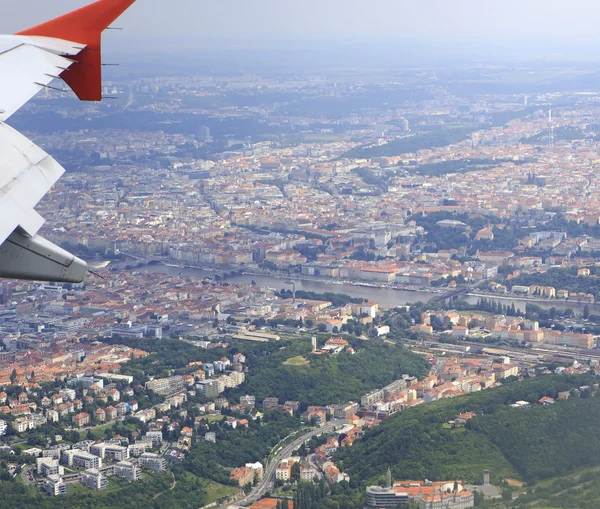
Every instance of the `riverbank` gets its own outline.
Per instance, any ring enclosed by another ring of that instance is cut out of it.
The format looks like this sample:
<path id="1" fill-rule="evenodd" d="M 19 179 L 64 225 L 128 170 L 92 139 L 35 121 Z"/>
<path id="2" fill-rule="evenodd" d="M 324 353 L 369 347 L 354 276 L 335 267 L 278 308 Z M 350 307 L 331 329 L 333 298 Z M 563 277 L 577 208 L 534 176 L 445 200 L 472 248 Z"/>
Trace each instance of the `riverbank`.
<path id="1" fill-rule="evenodd" d="M 409 285 L 378 283 L 350 280 L 345 280 L 326 278 L 317 276 L 292 274 L 284 274 L 274 273 L 270 271 L 247 271 L 233 270 L 229 271 L 221 268 L 213 267 L 199 267 L 192 265 L 168 263 L 164 262 L 157 264 L 170 267 L 201 270 L 221 276 L 225 280 L 229 280 L 239 275 L 251 277 L 269 277 L 280 281 L 285 284 L 288 281 L 298 282 L 299 281 L 307 281 L 332 285 L 349 285 L 358 287 L 373 288 L 383 288 L 400 291 L 417 292 L 424 292 L 434 294 L 445 294 L 449 289 L 430 287 L 420 287 L 413 285 Z M 156 263 L 151 265 L 157 265 Z"/>
<path id="2" fill-rule="evenodd" d="M 491 299 L 493 300 L 514 302 L 519 301 L 537 305 L 546 309 L 553 307 L 563 310 L 569 308 L 583 311 L 583 308 L 587 305 L 590 312 L 593 310 L 600 310 L 600 302 L 590 302 L 576 301 L 560 299 L 544 298 L 528 296 L 500 295 L 492 293 L 478 292 L 470 292 L 465 294 L 467 297 Z"/>
<path id="3" fill-rule="evenodd" d="M 285 282 L 289 280 L 294 282 L 296 290 L 303 290 L 318 293 L 343 293 L 355 298 L 360 298 L 377 302 L 382 309 L 386 309 L 408 305 L 418 302 L 427 302 L 433 297 L 448 290 L 444 289 L 407 287 L 399 288 L 390 285 L 384 286 L 367 284 L 356 282 L 342 282 L 296 275 L 292 277 L 246 271 L 240 274 L 235 271 L 230 271 L 238 274 L 224 278 L 228 282 L 238 284 L 249 284 L 253 282 L 258 285 L 276 289 L 291 289 L 291 285 Z M 584 308 L 587 304 L 589 310 L 600 310 L 600 303 L 589 303 L 538 298 L 492 294 L 479 291 L 474 291 L 459 297 L 474 305 L 482 298 L 508 305 L 514 304 L 516 309 L 524 312 L 528 304 L 534 304 L 544 309 L 556 308 L 562 310 L 570 308 L 577 314 L 583 314 Z M 142 272 L 187 276 L 201 279 L 209 277 L 214 278 L 216 273 L 228 271 L 210 268 L 202 268 L 171 264 L 149 264 L 135 269 Z"/>

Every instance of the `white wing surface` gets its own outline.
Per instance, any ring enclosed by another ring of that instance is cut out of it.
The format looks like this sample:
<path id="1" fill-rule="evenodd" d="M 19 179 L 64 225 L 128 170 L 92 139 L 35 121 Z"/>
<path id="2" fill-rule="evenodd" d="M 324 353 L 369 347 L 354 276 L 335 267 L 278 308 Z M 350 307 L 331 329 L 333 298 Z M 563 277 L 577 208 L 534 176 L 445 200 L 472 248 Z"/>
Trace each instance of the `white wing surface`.
<path id="1" fill-rule="evenodd" d="M 42 37 L 32 37 L 16 35 L 1 35 L 0 40 L 0 93 L 0 121 L 4 121 L 41 90 L 73 64 L 71 57 L 75 56 L 85 47 L 57 39 Z"/>
<path id="2" fill-rule="evenodd" d="M 120 15 L 135 0 L 99 0 L 94 3 L 65 15 L 15 35 L 0 35 L 0 277 L 69 282 L 82 282 L 88 269 L 86 263 L 36 234 L 45 220 L 33 209 L 64 172 L 64 168 L 38 146 L 3 122 L 28 101 L 58 77 L 65 81 L 81 100 L 101 100 L 101 48 L 100 39 L 102 31 Z"/>

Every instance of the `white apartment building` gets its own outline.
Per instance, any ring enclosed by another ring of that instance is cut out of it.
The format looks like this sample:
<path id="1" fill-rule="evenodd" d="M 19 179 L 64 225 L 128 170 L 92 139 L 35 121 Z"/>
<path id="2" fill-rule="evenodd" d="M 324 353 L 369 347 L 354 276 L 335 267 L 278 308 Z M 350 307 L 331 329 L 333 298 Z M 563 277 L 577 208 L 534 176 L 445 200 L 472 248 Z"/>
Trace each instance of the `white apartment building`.
<path id="1" fill-rule="evenodd" d="M 42 457 L 40 458 L 36 458 L 37 473 L 41 475 L 46 476 L 54 474 L 58 474 L 62 473 L 58 470 L 60 469 L 58 459 L 53 458 L 49 457 Z"/>
<path id="2" fill-rule="evenodd" d="M 90 449 L 91 453 L 103 459 L 110 459 L 116 461 L 121 461 L 125 460 L 129 458 L 129 452 L 127 447 L 106 443 L 102 443 L 93 445 Z"/>
<path id="3" fill-rule="evenodd" d="M 84 471 L 81 475 L 81 483 L 85 486 L 91 489 L 96 490 L 102 490 L 108 488 L 108 481 L 105 475 L 101 473 L 98 469 L 93 468 Z"/>
<path id="4" fill-rule="evenodd" d="M 140 467 L 156 471 L 162 471 L 166 469 L 166 460 L 165 458 L 153 453 L 145 453 L 140 456 L 139 461 Z"/>
<path id="5" fill-rule="evenodd" d="M 141 471 L 139 467 L 130 462 L 124 461 L 115 464 L 115 476 L 126 478 L 129 482 L 133 482 L 139 480 L 141 476 Z"/>
<path id="6" fill-rule="evenodd" d="M 43 487 L 44 491 L 50 495 L 53 496 L 65 495 L 67 492 L 67 486 L 59 475 L 55 474 L 51 474 L 44 480 Z"/>
<path id="7" fill-rule="evenodd" d="M 90 469 L 95 468 L 97 469 L 102 467 L 102 459 L 99 457 L 84 450 L 76 449 L 62 451 L 61 458 L 62 462 L 68 466 L 79 468 Z"/>

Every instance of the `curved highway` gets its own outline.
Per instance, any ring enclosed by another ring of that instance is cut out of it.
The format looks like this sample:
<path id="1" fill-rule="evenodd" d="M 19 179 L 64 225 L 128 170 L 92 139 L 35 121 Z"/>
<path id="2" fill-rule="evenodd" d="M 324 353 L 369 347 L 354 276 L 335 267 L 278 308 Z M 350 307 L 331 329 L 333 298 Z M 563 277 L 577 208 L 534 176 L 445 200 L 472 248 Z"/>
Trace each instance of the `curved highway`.
<path id="1" fill-rule="evenodd" d="M 335 427 L 343 425 L 345 421 L 344 419 L 334 419 L 321 427 L 313 429 L 302 435 L 278 451 L 265 468 L 263 478 L 244 499 L 237 503 L 240 505 L 248 505 L 261 498 L 270 488 L 272 484 L 277 466 L 279 462 L 288 457 L 303 443 L 309 440 L 314 436 L 331 433 L 334 431 Z"/>

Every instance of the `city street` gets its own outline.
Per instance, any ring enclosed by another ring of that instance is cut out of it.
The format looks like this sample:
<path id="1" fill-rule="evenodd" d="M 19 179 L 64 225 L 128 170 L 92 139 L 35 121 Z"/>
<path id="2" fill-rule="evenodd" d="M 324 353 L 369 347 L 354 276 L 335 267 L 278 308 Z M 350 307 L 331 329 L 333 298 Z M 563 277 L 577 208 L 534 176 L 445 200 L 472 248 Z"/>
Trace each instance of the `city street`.
<path id="1" fill-rule="evenodd" d="M 265 468 L 264 474 L 263 478 L 242 501 L 239 502 L 240 505 L 247 505 L 259 499 L 271 488 L 276 469 L 279 462 L 288 457 L 303 443 L 318 435 L 330 433 L 338 426 L 343 424 L 345 420 L 332 420 L 322 427 L 308 431 L 280 450 L 275 455 Z"/>

